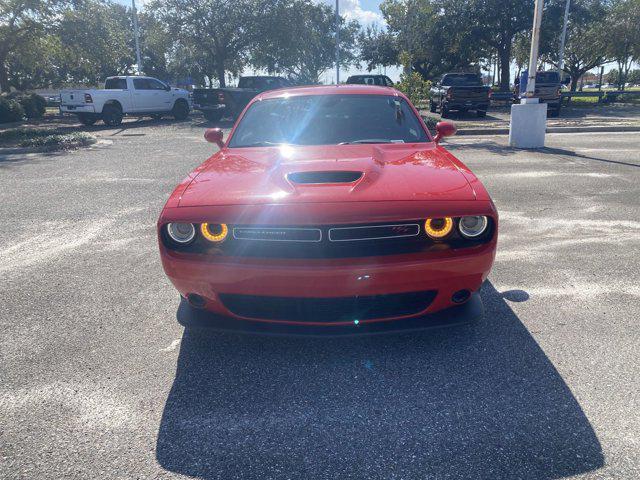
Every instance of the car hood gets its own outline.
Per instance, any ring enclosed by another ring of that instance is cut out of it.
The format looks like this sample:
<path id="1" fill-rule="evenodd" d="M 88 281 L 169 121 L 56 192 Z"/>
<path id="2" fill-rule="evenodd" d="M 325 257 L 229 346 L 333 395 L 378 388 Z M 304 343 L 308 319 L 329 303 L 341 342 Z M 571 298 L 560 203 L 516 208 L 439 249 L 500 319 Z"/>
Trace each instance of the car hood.
<path id="1" fill-rule="evenodd" d="M 181 195 L 179 206 L 323 202 L 348 202 L 430 200 L 475 200 L 475 194 L 464 175 L 449 158 L 445 150 L 430 144 L 347 145 L 325 146 L 290 146 L 224 149 L 211 157 L 194 172 L 196 176 Z"/>

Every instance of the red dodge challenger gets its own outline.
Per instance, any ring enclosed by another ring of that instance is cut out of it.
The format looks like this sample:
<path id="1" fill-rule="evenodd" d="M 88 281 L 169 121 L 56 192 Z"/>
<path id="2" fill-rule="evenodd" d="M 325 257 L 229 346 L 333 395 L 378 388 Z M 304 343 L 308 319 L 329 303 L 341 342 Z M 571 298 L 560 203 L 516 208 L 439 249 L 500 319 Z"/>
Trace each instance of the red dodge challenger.
<path id="1" fill-rule="evenodd" d="M 260 94 L 249 103 L 224 143 L 221 129 L 207 129 L 205 137 L 221 149 L 197 168 L 173 191 L 158 220 L 159 247 L 164 270 L 183 298 L 181 323 L 223 324 L 229 328 L 274 331 L 280 328 L 311 328 L 314 332 L 379 331 L 388 328 L 424 327 L 466 321 L 482 315 L 482 303 L 477 292 L 490 270 L 496 252 L 498 217 L 493 202 L 476 175 L 438 143 L 441 137 L 456 133 L 453 124 L 441 122 L 433 139 L 418 113 L 405 96 L 392 88 L 360 85 L 285 88 Z"/>

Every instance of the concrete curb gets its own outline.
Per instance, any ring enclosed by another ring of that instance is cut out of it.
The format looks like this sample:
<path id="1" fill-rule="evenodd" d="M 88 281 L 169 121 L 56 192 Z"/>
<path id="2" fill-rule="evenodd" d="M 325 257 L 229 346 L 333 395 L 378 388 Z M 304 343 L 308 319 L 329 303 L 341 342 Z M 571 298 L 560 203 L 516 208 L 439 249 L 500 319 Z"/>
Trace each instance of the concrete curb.
<path id="1" fill-rule="evenodd" d="M 547 133 L 577 133 L 600 132 L 633 132 L 640 131 L 640 125 L 619 125 L 617 126 L 600 126 L 568 127 L 548 127 L 546 130 Z M 484 129 L 480 128 L 473 128 L 465 129 L 463 128 L 457 131 L 457 135 L 472 135 L 476 136 L 485 135 L 509 135 L 509 128 L 488 128 Z"/>

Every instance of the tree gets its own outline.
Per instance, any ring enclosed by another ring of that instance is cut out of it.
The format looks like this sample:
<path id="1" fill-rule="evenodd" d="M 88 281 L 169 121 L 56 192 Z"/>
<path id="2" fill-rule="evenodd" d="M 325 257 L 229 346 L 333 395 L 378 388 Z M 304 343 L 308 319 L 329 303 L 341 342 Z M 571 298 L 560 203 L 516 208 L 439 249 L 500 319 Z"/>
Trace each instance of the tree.
<path id="1" fill-rule="evenodd" d="M 407 53 L 411 59 L 411 70 L 417 72 L 426 79 L 432 79 L 449 70 L 477 70 L 479 66 L 479 59 L 487 55 L 483 45 L 478 42 L 478 30 L 468 11 L 471 0 L 456 1 L 452 0 L 385 0 L 380 7 L 388 26 L 387 32 L 390 37 L 386 39 L 393 50 Z M 371 65 L 383 64 L 389 60 L 386 52 L 382 55 L 373 48 L 368 48 L 365 55 L 362 59 Z M 368 39 L 365 33 L 365 40 L 375 41 L 376 37 L 372 35 Z"/>
<path id="2" fill-rule="evenodd" d="M 360 52 L 359 56 L 359 60 L 365 62 L 367 71 L 372 71 L 378 66 L 386 67 L 398 64 L 400 51 L 398 47 L 397 41 L 393 34 L 381 30 L 375 26 L 368 26 L 365 30 L 360 32 L 358 36 L 358 44 Z"/>
<path id="3" fill-rule="evenodd" d="M 513 45 L 518 34 L 531 29 L 534 4 L 533 0 L 469 0 L 468 11 L 468 17 L 471 24 L 467 27 L 471 35 L 475 37 L 476 41 L 497 52 L 500 72 L 500 90 L 510 90 L 510 67 L 513 54 Z"/>
<path id="4" fill-rule="evenodd" d="M 578 0 L 572 3 L 567 31 L 563 70 L 571 77 L 571 91 L 576 91 L 579 80 L 583 74 L 607 61 L 605 28 L 603 26 L 602 20 L 606 12 L 601 0 Z M 558 48 L 552 48 L 543 54 L 543 59 L 557 67 L 558 63 Z"/>
<path id="5" fill-rule="evenodd" d="M 55 18 L 55 14 L 61 3 L 57 0 L 1 0 L 0 5 L 0 90 L 4 92 L 9 91 L 13 81 L 10 77 L 9 62 L 14 61 L 17 53 L 24 45 L 36 45 L 38 37 L 42 36 L 47 28 L 46 23 L 52 24 L 51 20 Z"/>
<path id="6" fill-rule="evenodd" d="M 612 8 L 608 13 L 605 19 L 606 37 L 606 50 L 609 57 L 617 63 L 617 78 L 614 82 L 618 84 L 619 89 L 624 90 L 626 81 L 633 62 L 640 59 L 640 0 L 613 0 Z"/>
<path id="7" fill-rule="evenodd" d="M 59 73 L 63 81 L 69 82 L 95 84 L 103 81 L 108 76 L 130 73 L 135 62 L 132 33 L 132 21 L 131 12 L 122 5 L 103 0 L 76 0 L 71 8 L 64 11 L 56 31 L 59 37 L 62 48 Z"/>
<path id="8" fill-rule="evenodd" d="M 628 82 L 632 84 L 633 85 L 640 85 L 640 69 L 634 69 L 629 72 L 628 78 Z"/>
<path id="9" fill-rule="evenodd" d="M 225 73 L 237 74 L 246 65 L 249 49 L 254 43 L 257 30 L 257 24 L 264 13 L 271 9 L 269 0 L 154 0 L 148 7 L 160 22 L 165 23 L 172 37 L 185 51 L 196 51 L 201 58 L 200 65 L 206 76 L 210 78 L 215 75 L 221 87 L 226 86 Z"/>
<path id="10" fill-rule="evenodd" d="M 264 13 L 264 21 L 259 23 L 258 33 L 251 49 L 250 64 L 256 68 L 285 75 L 296 83 L 309 84 L 318 83 L 320 74 L 335 64 L 336 27 L 334 10 L 327 5 L 314 3 L 309 0 L 282 0 L 271 3 L 271 10 Z M 355 21 L 348 21 L 340 17 L 340 66 L 352 65 L 356 60 L 354 49 L 357 34 L 361 26 Z"/>

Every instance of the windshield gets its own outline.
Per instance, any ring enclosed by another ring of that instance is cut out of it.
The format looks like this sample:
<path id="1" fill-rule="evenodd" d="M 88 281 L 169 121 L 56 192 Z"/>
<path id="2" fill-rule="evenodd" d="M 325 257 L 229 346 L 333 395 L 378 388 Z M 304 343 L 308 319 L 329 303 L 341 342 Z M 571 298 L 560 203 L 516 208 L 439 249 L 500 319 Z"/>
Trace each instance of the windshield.
<path id="1" fill-rule="evenodd" d="M 441 84 L 449 86 L 482 86 L 482 82 L 478 75 L 474 74 L 448 74 L 443 77 Z"/>
<path id="2" fill-rule="evenodd" d="M 414 112 L 404 99 L 394 96 L 372 95 L 313 95 L 284 98 L 269 99 L 253 103 L 241 120 L 229 142 L 229 148 L 285 144 L 298 145 L 328 145 L 358 143 L 397 143 L 426 142 L 430 141 Z"/>
<path id="3" fill-rule="evenodd" d="M 560 83 L 559 76 L 557 72 L 537 72 L 536 75 L 536 83 L 540 84 L 547 83 L 554 83 L 552 84 Z"/>

